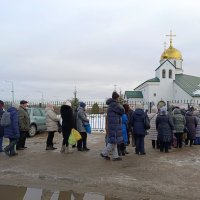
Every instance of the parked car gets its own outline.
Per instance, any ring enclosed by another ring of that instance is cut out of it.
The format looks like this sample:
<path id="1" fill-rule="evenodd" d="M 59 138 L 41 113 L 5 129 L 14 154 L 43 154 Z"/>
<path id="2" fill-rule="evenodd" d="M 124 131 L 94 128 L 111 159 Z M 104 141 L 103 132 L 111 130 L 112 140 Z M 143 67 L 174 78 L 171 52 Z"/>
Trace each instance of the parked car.
<path id="1" fill-rule="evenodd" d="M 30 125 L 29 136 L 31 137 L 35 136 L 36 133 L 40 131 L 45 131 L 46 129 L 46 117 L 45 110 L 42 108 L 28 108 L 28 112 L 30 117 Z"/>

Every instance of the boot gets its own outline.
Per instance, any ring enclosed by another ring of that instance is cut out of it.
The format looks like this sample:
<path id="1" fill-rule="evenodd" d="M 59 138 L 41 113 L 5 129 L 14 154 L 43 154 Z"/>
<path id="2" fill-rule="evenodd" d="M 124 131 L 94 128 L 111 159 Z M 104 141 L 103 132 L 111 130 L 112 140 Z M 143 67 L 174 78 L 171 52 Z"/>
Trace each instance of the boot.
<path id="1" fill-rule="evenodd" d="M 18 153 L 14 151 L 10 153 L 10 156 L 14 156 L 18 155 Z"/>
<path id="2" fill-rule="evenodd" d="M 73 153 L 73 152 L 68 145 L 65 149 L 65 153 L 69 154 Z"/>
<path id="3" fill-rule="evenodd" d="M 60 152 L 63 153 L 65 153 L 66 147 L 65 145 L 62 145 Z"/>

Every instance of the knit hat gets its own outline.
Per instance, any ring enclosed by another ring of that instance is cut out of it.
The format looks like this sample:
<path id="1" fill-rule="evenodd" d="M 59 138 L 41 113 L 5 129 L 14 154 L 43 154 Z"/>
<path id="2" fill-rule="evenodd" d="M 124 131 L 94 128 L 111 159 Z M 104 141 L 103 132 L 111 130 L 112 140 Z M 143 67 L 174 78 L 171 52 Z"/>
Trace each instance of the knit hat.
<path id="1" fill-rule="evenodd" d="M 120 97 L 119 96 L 119 95 L 115 90 L 112 94 L 112 99 L 116 99 L 115 100 Z"/>
<path id="2" fill-rule="evenodd" d="M 69 106 L 70 108 L 71 106 L 71 102 L 67 100 L 65 103 L 65 105 Z"/>
<path id="3" fill-rule="evenodd" d="M 83 102 L 81 102 L 79 103 L 80 107 L 85 108 L 86 106 L 87 105 Z"/>

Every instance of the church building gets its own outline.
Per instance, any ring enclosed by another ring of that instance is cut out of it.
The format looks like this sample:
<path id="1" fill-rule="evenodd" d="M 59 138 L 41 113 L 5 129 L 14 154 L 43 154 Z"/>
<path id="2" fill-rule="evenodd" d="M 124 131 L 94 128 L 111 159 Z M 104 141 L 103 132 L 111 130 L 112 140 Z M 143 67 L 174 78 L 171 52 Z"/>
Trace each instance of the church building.
<path id="1" fill-rule="evenodd" d="M 164 102 L 170 101 L 174 101 L 182 103 L 188 102 L 191 103 L 200 103 L 200 77 L 193 76 L 185 74 L 183 74 L 182 62 L 183 62 L 182 56 L 180 51 L 173 47 L 172 40 L 172 36 L 172 32 L 170 32 L 170 45 L 168 49 L 165 49 L 161 56 L 160 60 L 160 64 L 155 70 L 155 77 L 147 80 L 138 86 L 132 91 L 125 91 L 124 97 L 126 100 L 148 102 L 153 102 L 156 106 L 159 101 L 163 100 Z"/>

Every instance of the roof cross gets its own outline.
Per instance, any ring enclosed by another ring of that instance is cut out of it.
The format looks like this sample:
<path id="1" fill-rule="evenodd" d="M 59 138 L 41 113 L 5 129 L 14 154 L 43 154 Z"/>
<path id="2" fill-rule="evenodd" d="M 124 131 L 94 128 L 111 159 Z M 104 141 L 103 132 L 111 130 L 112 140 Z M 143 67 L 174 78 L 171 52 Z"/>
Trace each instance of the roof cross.
<path id="1" fill-rule="evenodd" d="M 172 37 L 173 37 L 177 36 L 172 34 L 172 30 L 170 30 L 170 35 L 165 35 L 170 37 L 170 46 L 172 46 Z"/>

